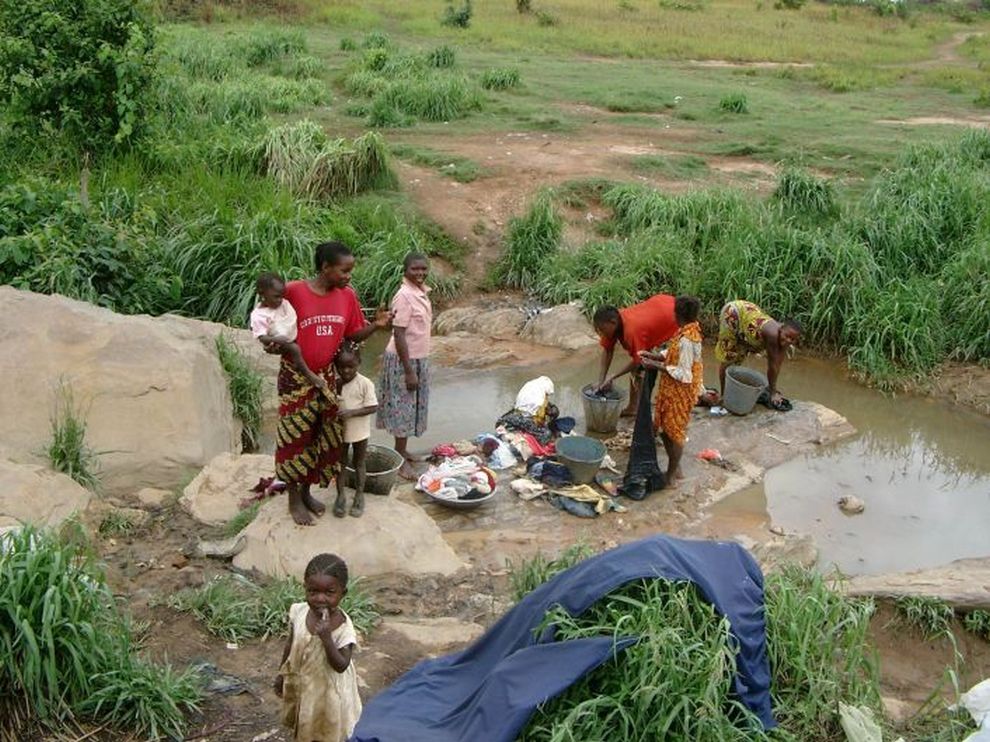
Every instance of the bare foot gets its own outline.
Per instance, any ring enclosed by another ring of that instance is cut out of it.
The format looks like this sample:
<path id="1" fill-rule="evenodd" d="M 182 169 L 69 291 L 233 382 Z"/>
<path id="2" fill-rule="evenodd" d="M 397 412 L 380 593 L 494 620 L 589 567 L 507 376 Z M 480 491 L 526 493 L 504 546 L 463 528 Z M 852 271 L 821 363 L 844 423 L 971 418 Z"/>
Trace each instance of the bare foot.
<path id="1" fill-rule="evenodd" d="M 325 505 L 321 502 L 315 499 L 308 491 L 304 491 L 301 496 L 302 504 L 312 513 L 318 516 L 322 516 L 326 509 Z"/>
<path id="2" fill-rule="evenodd" d="M 294 497 L 290 495 L 289 500 L 289 512 L 291 516 L 296 524 L 306 526 L 313 525 L 314 523 L 311 513 L 303 503 L 301 497 Z"/>
<path id="3" fill-rule="evenodd" d="M 405 460 L 400 468 L 398 472 L 399 476 L 410 481 L 414 481 L 418 478 L 416 472 L 410 464 L 408 460 Z"/>

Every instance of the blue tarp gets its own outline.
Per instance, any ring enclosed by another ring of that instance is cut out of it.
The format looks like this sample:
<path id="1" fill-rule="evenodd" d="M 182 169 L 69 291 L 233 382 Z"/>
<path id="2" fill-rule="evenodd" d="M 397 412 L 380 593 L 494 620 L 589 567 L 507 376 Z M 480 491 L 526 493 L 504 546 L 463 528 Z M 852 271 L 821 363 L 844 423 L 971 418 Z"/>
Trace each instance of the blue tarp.
<path id="1" fill-rule="evenodd" d="M 532 591 L 475 642 L 462 652 L 420 663 L 367 703 L 350 742 L 512 742 L 540 703 L 554 697 L 611 656 L 635 641 L 632 637 L 616 645 L 610 636 L 555 642 L 553 626 L 534 636 L 547 610 L 557 603 L 573 615 L 580 614 L 608 593 L 633 580 L 652 577 L 695 582 L 704 598 L 728 619 L 739 650 L 734 688 L 739 699 L 756 714 L 766 728 L 775 726 L 771 710 L 769 665 L 766 651 L 762 573 L 752 556 L 737 543 L 686 540 L 656 535 L 589 558 Z"/>

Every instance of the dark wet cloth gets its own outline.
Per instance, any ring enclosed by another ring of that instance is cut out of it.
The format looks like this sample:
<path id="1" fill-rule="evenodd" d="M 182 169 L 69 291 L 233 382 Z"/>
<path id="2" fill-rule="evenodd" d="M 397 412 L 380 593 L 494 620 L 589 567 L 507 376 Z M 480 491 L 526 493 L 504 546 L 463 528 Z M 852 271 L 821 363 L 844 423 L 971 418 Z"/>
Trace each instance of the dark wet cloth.
<path id="1" fill-rule="evenodd" d="M 628 465 L 619 493 L 635 500 L 642 500 L 653 492 L 663 488 L 666 483 L 665 474 L 659 469 L 652 418 L 651 394 L 657 377 L 657 369 L 648 368 L 645 373 L 640 390 Z"/>
<path id="2" fill-rule="evenodd" d="M 496 423 L 496 427 L 503 426 L 509 430 L 532 434 L 540 444 L 545 445 L 552 441 L 554 436 L 549 427 L 544 425 L 540 425 L 535 422 L 532 416 L 517 410 L 513 410 L 499 417 Z"/>
<path id="3" fill-rule="evenodd" d="M 765 389 L 760 395 L 757 400 L 757 402 L 773 410 L 785 412 L 793 410 L 793 405 L 789 399 L 781 397 L 778 401 L 774 402 L 771 401 L 771 396 L 768 390 Z"/>
<path id="4" fill-rule="evenodd" d="M 575 500 L 565 495 L 553 493 L 548 498 L 551 504 L 556 508 L 564 511 L 581 518 L 588 518 L 592 519 L 599 516 L 592 504 Z"/>
<path id="5" fill-rule="evenodd" d="M 776 726 L 771 710 L 769 666 L 765 634 L 762 572 L 750 554 L 737 543 L 685 540 L 658 535 L 593 556 L 530 592 L 470 647 L 461 652 L 422 662 L 368 702 L 350 742 L 458 742 L 465 740 L 512 742 L 523 728 L 538 705 L 554 697 L 636 639 L 601 637 L 554 642 L 554 625 L 537 632 L 548 609 L 558 604 L 572 615 L 580 615 L 599 599 L 632 580 L 656 577 L 694 582 L 703 598 L 728 619 L 738 655 L 733 688 L 738 699 L 758 717 L 766 729 Z"/>
<path id="6" fill-rule="evenodd" d="M 569 469 L 561 463 L 532 456 L 527 462 L 527 476 L 551 487 L 567 486 L 573 484 L 573 478 Z"/>

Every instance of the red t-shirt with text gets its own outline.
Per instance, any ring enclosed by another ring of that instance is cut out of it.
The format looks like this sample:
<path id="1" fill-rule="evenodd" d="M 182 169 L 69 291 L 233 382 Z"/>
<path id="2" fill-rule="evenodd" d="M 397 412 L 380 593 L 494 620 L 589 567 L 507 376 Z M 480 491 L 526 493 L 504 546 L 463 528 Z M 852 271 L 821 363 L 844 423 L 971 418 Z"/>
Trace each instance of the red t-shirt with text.
<path id="1" fill-rule="evenodd" d="M 322 295 L 313 291 L 307 281 L 290 281 L 285 288 L 284 299 L 290 302 L 296 313 L 298 332 L 296 341 L 300 347 L 303 358 L 311 370 L 318 372 L 330 365 L 344 338 L 363 328 L 366 324 L 357 295 L 351 287 L 335 288 Z"/>
<path id="2" fill-rule="evenodd" d="M 622 319 L 623 333 L 621 338 L 614 338 L 612 340 L 600 339 L 600 345 L 607 350 L 613 348 L 617 340 L 635 361 L 639 363 L 639 353 L 654 348 L 671 339 L 679 328 L 674 313 L 675 297 L 667 294 L 659 294 L 635 305 L 618 310 Z"/>

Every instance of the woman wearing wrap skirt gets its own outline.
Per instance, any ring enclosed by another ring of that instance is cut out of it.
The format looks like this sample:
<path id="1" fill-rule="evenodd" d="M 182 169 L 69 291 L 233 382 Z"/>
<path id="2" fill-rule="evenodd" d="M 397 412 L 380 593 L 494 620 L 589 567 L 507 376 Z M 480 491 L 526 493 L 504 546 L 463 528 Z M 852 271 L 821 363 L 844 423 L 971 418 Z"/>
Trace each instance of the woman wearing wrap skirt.
<path id="1" fill-rule="evenodd" d="M 311 485 L 326 487 L 339 475 L 343 429 L 337 415 L 338 408 L 334 375 L 333 358 L 344 339 L 360 343 L 376 330 L 387 328 L 390 315 L 385 309 L 379 310 L 372 325 L 365 322 L 358 298 L 349 284 L 355 261 L 350 249 L 341 242 L 328 242 L 317 246 L 315 253 L 316 277 L 303 281 L 293 281 L 286 285 L 284 298 L 290 302 L 297 314 L 297 342 L 307 366 L 328 382 L 327 389 L 321 391 L 311 384 L 283 355 L 278 378 L 279 410 L 275 463 L 276 476 L 287 483 L 289 513 L 298 525 L 312 525 L 314 515 L 323 515 L 325 505 L 311 496 Z M 272 341 L 265 346 L 269 353 L 282 353 L 279 341 Z"/>
<path id="2" fill-rule="evenodd" d="M 410 463 L 415 460 L 406 448 L 409 435 L 420 437 L 427 428 L 430 377 L 428 361 L 432 320 L 432 307 L 428 294 L 430 290 L 426 283 L 430 265 L 425 255 L 412 253 L 405 257 L 403 282 L 392 301 L 392 337 L 384 353 L 378 391 L 379 401 L 376 423 L 377 427 L 388 431 L 395 438 L 395 450 L 405 458 L 398 474 L 407 479 L 415 479 L 416 475 Z"/>

